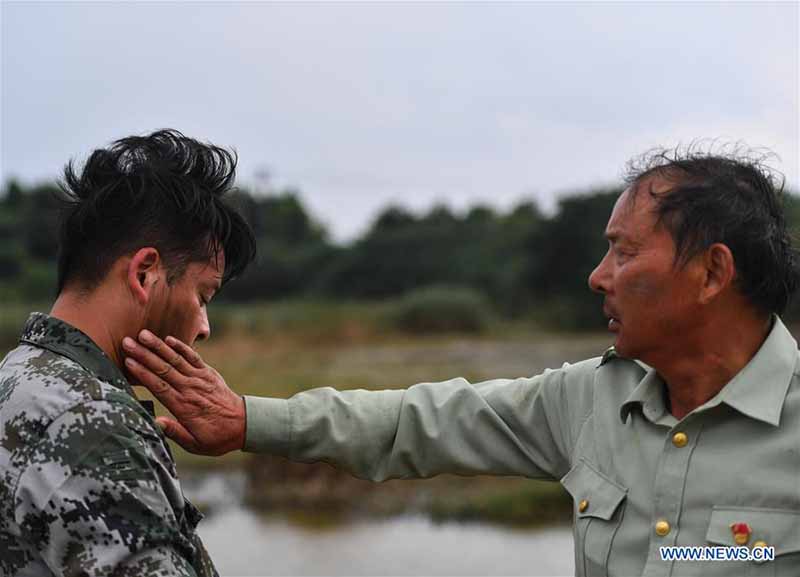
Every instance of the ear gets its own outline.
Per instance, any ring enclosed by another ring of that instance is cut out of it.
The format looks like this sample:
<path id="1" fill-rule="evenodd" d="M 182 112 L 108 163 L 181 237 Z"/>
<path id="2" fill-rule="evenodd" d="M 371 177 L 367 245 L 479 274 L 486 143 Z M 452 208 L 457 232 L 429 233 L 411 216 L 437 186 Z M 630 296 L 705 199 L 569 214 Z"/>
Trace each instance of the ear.
<path id="1" fill-rule="evenodd" d="M 702 256 L 705 276 L 700 295 L 700 303 L 707 304 L 728 288 L 733 282 L 736 274 L 734 258 L 728 246 L 721 243 L 714 243 L 706 250 Z"/>
<path id="2" fill-rule="evenodd" d="M 142 305 L 146 305 L 149 301 L 155 286 L 162 281 L 162 270 L 160 256 L 158 250 L 152 247 L 146 247 L 140 249 L 133 255 L 128 264 L 127 271 L 127 281 L 128 287 L 135 300 Z"/>

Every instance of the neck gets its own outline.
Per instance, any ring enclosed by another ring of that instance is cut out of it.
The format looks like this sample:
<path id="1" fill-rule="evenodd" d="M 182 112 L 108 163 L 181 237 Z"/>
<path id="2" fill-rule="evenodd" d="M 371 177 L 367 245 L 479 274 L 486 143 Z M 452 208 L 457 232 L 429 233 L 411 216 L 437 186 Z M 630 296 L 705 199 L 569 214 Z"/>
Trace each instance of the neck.
<path id="1" fill-rule="evenodd" d="M 120 349 L 123 336 L 137 333 L 132 331 L 125 332 L 125 327 L 115 323 L 115 319 L 124 318 L 124 315 L 115 314 L 109 307 L 109 300 L 96 292 L 89 295 L 79 295 L 73 291 L 64 291 L 57 298 L 50 312 L 50 316 L 57 318 L 71 325 L 86 334 L 118 367 L 122 368 L 123 356 Z"/>
<path id="2" fill-rule="evenodd" d="M 770 319 L 754 314 L 743 313 L 735 317 L 715 318 L 701 324 L 691 334 L 682 335 L 675 347 L 650 360 L 641 359 L 656 369 L 667 385 L 671 413 L 675 418 L 680 419 L 718 394 L 730 380 L 746 366 L 762 346 L 770 330 Z"/>

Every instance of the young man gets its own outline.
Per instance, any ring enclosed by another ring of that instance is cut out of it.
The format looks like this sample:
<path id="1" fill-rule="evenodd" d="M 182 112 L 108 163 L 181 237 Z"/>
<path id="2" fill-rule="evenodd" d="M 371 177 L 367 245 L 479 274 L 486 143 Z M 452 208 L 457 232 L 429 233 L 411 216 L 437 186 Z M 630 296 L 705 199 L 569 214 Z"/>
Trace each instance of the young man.
<path id="1" fill-rule="evenodd" d="M 67 164 L 58 276 L 58 296 L 49 315 L 33 312 L 23 330 L 19 347 L 9 353 L 0 367 L 0 544 L 0 575 L 114 575 L 209 576 L 217 573 L 194 529 L 202 515 L 182 495 L 172 455 L 149 407 L 138 401 L 122 370 L 121 337 L 145 328 L 158 335 L 176 334 L 188 344 L 210 337 L 206 305 L 227 280 L 241 273 L 254 258 L 255 240 L 244 220 L 224 200 L 235 176 L 235 157 L 223 149 L 193 140 L 167 129 L 142 137 L 125 138 L 92 153 L 79 175 Z"/>
<path id="2" fill-rule="evenodd" d="M 590 288 L 605 295 L 604 309 L 617 346 L 602 356 L 533 377 L 471 384 L 462 379 L 416 385 L 406 390 L 340 392 L 327 388 L 303 392 L 287 400 L 237 396 L 189 347 L 171 338 L 165 343 L 148 332 L 139 335 L 144 347 L 125 339 L 130 368 L 178 418 L 164 420 L 169 435 L 193 451 L 212 454 L 231 447 L 283 455 L 299 461 L 327 460 L 366 478 L 426 477 L 441 473 L 518 475 L 559 480 L 574 498 L 576 575 L 798 575 L 800 564 L 800 386 L 797 344 L 779 318 L 798 283 L 798 260 L 785 225 L 780 198 L 768 173 L 755 161 L 698 154 L 671 156 L 660 154 L 630 176 L 629 185 L 616 204 L 606 230 L 609 250 L 589 279 Z M 666 546 L 707 546 L 710 551 L 734 552 L 738 561 L 674 560 Z M 207 414 L 227 415 L 209 427 Z M 771 547 L 775 560 L 761 563 Z M 165 360 L 175 369 L 164 373 Z"/>

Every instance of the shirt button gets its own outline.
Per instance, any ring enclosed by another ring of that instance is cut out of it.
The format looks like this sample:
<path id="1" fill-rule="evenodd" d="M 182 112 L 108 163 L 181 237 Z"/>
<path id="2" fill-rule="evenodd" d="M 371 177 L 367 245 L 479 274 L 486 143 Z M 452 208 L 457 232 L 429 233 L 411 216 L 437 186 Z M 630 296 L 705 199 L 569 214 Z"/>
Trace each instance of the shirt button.
<path id="1" fill-rule="evenodd" d="M 658 521 L 655 525 L 655 531 L 658 536 L 665 536 L 669 533 L 671 528 L 669 523 L 664 519 Z"/>
<path id="2" fill-rule="evenodd" d="M 586 511 L 588 507 L 589 503 L 588 500 L 584 499 L 579 502 L 578 509 L 580 513 L 582 513 Z"/>
<path id="3" fill-rule="evenodd" d="M 675 433 L 672 439 L 674 446 L 681 448 L 687 445 L 688 441 L 688 437 L 684 432 Z"/>
<path id="4" fill-rule="evenodd" d="M 753 549 L 760 548 L 765 548 L 768 546 L 766 542 L 762 540 L 758 540 L 760 541 L 756 541 L 753 545 Z M 754 559 L 754 562 L 758 564 L 764 563 L 767 559 L 763 558 L 759 558 L 761 559 Z"/>

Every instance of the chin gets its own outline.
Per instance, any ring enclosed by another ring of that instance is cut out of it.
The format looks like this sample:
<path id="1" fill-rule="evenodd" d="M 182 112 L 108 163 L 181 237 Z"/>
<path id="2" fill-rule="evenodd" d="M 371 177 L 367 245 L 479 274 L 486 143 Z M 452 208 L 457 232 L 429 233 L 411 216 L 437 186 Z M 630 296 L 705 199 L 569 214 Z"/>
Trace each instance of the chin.
<path id="1" fill-rule="evenodd" d="M 625 339 L 618 335 L 614 343 L 615 350 L 620 357 L 635 360 L 643 360 L 641 355 L 647 354 L 648 348 L 641 345 L 644 343 L 638 342 L 633 342 L 629 339 Z"/>
<path id="2" fill-rule="evenodd" d="M 634 352 L 627 342 L 618 334 L 615 340 L 613 345 L 617 354 L 622 357 L 629 358 L 635 358 Z"/>

